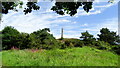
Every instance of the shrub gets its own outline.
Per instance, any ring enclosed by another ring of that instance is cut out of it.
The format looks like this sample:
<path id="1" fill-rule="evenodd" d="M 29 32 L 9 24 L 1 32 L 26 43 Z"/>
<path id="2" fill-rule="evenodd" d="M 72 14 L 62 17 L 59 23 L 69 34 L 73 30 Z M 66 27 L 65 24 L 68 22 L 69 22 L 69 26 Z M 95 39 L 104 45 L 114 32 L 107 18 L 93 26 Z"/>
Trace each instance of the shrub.
<path id="1" fill-rule="evenodd" d="M 59 47 L 60 49 L 64 49 L 68 47 L 64 44 L 66 43 L 59 42 Z"/>
<path id="2" fill-rule="evenodd" d="M 49 49 L 58 48 L 59 46 L 59 45 L 58 41 L 54 38 L 52 34 L 48 33 L 50 32 L 49 28 L 44 28 L 46 29 L 39 30 L 34 32 L 30 34 L 30 39 L 31 37 L 32 42 L 30 42 L 30 48 L 34 48 L 32 47 L 36 48 Z"/>
<path id="3" fill-rule="evenodd" d="M 119 55 L 120 55 L 120 45 L 114 45 L 112 46 L 110 51 L 112 51 Z"/>
<path id="4" fill-rule="evenodd" d="M 94 46 L 99 49 L 104 50 L 110 50 L 111 48 L 109 43 L 102 41 L 96 41 L 96 43 L 94 43 Z"/>
<path id="5" fill-rule="evenodd" d="M 80 39 L 66 39 L 65 41 L 65 45 L 69 47 L 80 47 L 84 46 L 84 42 L 79 40 Z"/>

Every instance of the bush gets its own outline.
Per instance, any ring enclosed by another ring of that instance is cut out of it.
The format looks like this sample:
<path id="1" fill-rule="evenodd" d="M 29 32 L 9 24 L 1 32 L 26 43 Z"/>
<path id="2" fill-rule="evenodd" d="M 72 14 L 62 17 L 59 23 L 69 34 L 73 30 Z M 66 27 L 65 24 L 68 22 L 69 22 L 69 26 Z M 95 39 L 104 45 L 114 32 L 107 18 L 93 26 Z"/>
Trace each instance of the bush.
<path id="1" fill-rule="evenodd" d="M 32 42 L 30 42 L 30 48 L 34 48 L 32 47 L 36 48 L 49 49 L 59 48 L 59 44 L 57 40 L 53 37 L 53 35 L 49 33 L 51 31 L 47 28 L 40 30 L 34 32 L 30 34 L 30 39 L 31 37 Z"/>
<path id="2" fill-rule="evenodd" d="M 80 39 L 65 39 L 67 40 L 63 40 L 65 41 L 65 45 L 69 47 L 80 47 L 84 46 L 84 42 L 79 40 Z"/>
<path id="3" fill-rule="evenodd" d="M 106 50 L 110 50 L 111 48 L 109 43 L 102 41 L 96 41 L 96 43 L 94 43 L 94 45 L 97 49 Z"/>
<path id="4" fill-rule="evenodd" d="M 64 49 L 68 47 L 64 44 L 66 43 L 59 42 L 59 47 L 60 49 Z"/>
<path id="5" fill-rule="evenodd" d="M 120 55 L 120 45 L 114 45 L 112 46 L 110 51 L 112 51 L 119 55 Z"/>

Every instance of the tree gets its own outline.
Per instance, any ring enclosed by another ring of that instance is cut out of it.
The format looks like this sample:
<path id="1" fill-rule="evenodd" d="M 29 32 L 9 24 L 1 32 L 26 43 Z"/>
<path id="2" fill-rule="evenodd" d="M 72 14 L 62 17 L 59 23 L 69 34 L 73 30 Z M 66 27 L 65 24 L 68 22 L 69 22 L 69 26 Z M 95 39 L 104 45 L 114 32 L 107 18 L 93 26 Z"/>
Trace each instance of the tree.
<path id="1" fill-rule="evenodd" d="M 83 35 L 79 38 L 83 39 L 84 42 L 85 40 L 85 44 L 92 44 L 92 42 L 96 40 L 93 36 L 94 35 L 89 34 L 87 30 L 86 32 L 80 33 Z"/>
<path id="2" fill-rule="evenodd" d="M 2 45 L 3 43 L 2 48 L 5 49 L 9 49 L 14 46 L 17 47 L 18 47 L 17 40 L 18 35 L 20 34 L 14 27 L 9 26 L 5 27 L 2 31 Z"/>
<path id="3" fill-rule="evenodd" d="M 117 34 L 116 36 L 116 32 L 110 31 L 108 30 L 110 29 L 104 28 L 103 27 L 100 31 L 101 34 L 98 34 L 99 37 L 98 40 L 107 42 L 112 45 L 113 45 L 120 40 L 120 38 Z"/>
<path id="4" fill-rule="evenodd" d="M 92 2 L 57 2 L 56 1 L 55 6 L 52 7 L 51 10 L 55 11 L 57 14 L 64 15 L 65 13 L 70 15 L 71 16 L 75 15 L 77 12 L 77 8 L 78 10 L 79 6 L 83 6 L 83 8 L 86 12 L 90 12 L 89 11 L 92 7 Z M 22 7 L 23 3 L 24 2 L 17 0 L 19 1 L 16 0 L 16 2 L 2 2 L 1 7 L 2 5 L 2 12 L 3 14 L 7 14 L 9 10 L 19 11 L 15 8 L 18 6 Z M 31 13 L 33 9 L 34 10 L 39 10 L 40 8 L 41 7 L 37 5 L 37 2 L 31 2 L 28 0 L 27 5 L 26 3 L 27 8 L 24 8 L 23 12 L 25 13 L 23 14 Z"/>
<path id="5" fill-rule="evenodd" d="M 94 0 L 90 2 L 83 2 L 85 1 L 81 2 L 77 2 L 80 0 L 77 1 L 73 0 L 73 3 L 72 1 L 70 2 L 57 2 L 56 1 L 55 6 L 54 6 L 50 9 L 54 11 L 58 14 L 61 15 L 69 14 L 71 16 L 75 15 L 77 13 L 77 9 L 81 6 L 83 6 L 83 9 L 87 12 L 89 12 L 90 9 L 92 9 L 92 4 L 94 1 Z M 2 6 L 2 12 L 3 14 L 7 14 L 9 10 L 19 11 L 15 8 L 18 6 L 21 8 L 22 8 L 23 2 L 23 1 L 18 0 L 14 0 L 14 2 L 4 2 L 0 3 L 0 6 Z M 30 13 L 34 10 L 39 10 L 40 8 L 41 7 L 37 5 L 38 0 L 33 1 L 35 0 L 28 0 L 27 5 L 26 3 L 27 8 L 24 8 L 23 13 L 24 11 L 24 14 Z M 115 1 L 113 0 L 108 0 L 108 3 L 112 3 Z M 50 1 L 52 2 L 53 0 Z"/>
<path id="6" fill-rule="evenodd" d="M 16 38 L 18 44 L 18 48 L 21 49 L 25 49 L 29 48 L 29 45 L 31 41 L 30 36 L 28 33 L 21 33 L 17 36 L 17 40 Z"/>
<path id="7" fill-rule="evenodd" d="M 1 7 L 2 5 L 2 14 L 7 14 L 9 10 L 19 11 L 15 8 L 18 6 L 20 6 L 22 9 L 23 2 L 18 0 L 19 1 L 13 2 L 2 2 Z M 25 7 L 23 11 L 25 14 L 33 12 L 31 11 L 34 10 L 39 10 L 40 7 L 37 5 L 37 2 L 27 2 L 26 6 L 28 7 L 26 9 Z"/>
<path id="8" fill-rule="evenodd" d="M 92 9 L 92 3 L 95 1 L 87 2 L 77 2 L 79 1 L 74 2 L 75 1 L 73 0 L 73 2 L 56 2 L 55 4 L 56 5 L 52 7 L 51 10 L 55 11 L 57 14 L 62 15 L 69 14 L 71 16 L 75 15 L 77 12 L 77 10 L 80 6 L 84 8 L 83 9 L 87 12 L 89 12 L 90 9 Z M 18 6 L 22 8 L 23 2 L 19 0 L 15 0 L 15 2 L 2 2 L 1 7 L 2 5 L 2 12 L 3 14 L 7 14 L 9 10 L 19 11 L 15 8 Z M 24 8 L 23 13 L 24 11 L 24 14 L 30 13 L 34 10 L 39 10 L 40 8 L 41 7 L 37 5 L 37 0 L 33 2 L 30 0 L 28 0 L 27 5 L 26 3 L 27 8 Z M 109 0 L 108 3 L 112 3 L 115 1 L 113 0 Z M 54 0 L 50 0 L 52 1 Z"/>
<path id="9" fill-rule="evenodd" d="M 57 41 L 53 36 L 53 35 L 49 33 L 50 31 L 50 29 L 48 28 L 44 28 L 44 29 L 36 31 L 30 34 L 31 39 L 32 39 L 31 45 L 32 49 L 33 47 L 38 48 L 50 49 L 55 47 L 58 46 L 58 42 Z"/>
<path id="10" fill-rule="evenodd" d="M 89 11 L 92 7 L 92 2 L 57 2 L 56 1 L 55 6 L 54 6 L 50 9 L 56 12 L 56 13 L 61 15 L 65 15 L 65 13 L 70 15 L 71 16 L 75 15 L 77 13 L 77 9 L 81 6 L 83 6 L 83 8 L 86 12 L 90 12 Z"/>

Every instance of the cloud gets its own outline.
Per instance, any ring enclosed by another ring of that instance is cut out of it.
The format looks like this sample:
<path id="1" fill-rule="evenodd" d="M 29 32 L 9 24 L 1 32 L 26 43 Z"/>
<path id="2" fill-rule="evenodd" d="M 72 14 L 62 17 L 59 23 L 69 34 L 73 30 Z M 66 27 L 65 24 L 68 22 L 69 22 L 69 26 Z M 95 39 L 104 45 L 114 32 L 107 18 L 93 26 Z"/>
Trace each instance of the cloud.
<path id="1" fill-rule="evenodd" d="M 107 8 L 117 4 L 116 2 L 114 3 L 109 3 L 105 5 L 94 5 L 94 8 Z"/>
<path id="2" fill-rule="evenodd" d="M 115 2 L 119 2 L 119 0 L 94 0 L 95 3 L 106 2 L 111 1 Z"/>
<path id="3" fill-rule="evenodd" d="M 78 12 L 75 16 L 75 17 L 84 16 L 93 15 L 101 13 L 101 10 L 97 10 L 89 12 L 88 13 L 84 11 L 82 12 Z"/>
<path id="4" fill-rule="evenodd" d="M 12 26 L 19 30 L 21 32 L 25 32 L 30 33 L 39 29 L 48 28 L 52 29 L 51 30 L 51 32 L 56 38 L 60 38 L 61 34 L 61 29 L 63 26 L 64 30 L 64 37 L 67 38 L 79 38 L 81 36 L 81 32 L 83 32 L 87 30 L 90 31 L 91 34 L 95 35 L 99 33 L 100 29 L 106 27 L 113 31 L 116 31 L 117 29 L 117 18 L 104 19 L 104 21 L 102 22 L 98 22 L 98 24 L 96 23 L 97 24 L 92 24 L 92 22 L 89 26 L 89 24 L 85 22 L 85 23 L 81 20 L 77 20 L 76 17 L 82 16 L 95 15 L 100 13 L 104 10 L 100 8 L 103 8 L 103 6 L 99 6 L 99 7 L 97 6 L 92 8 L 89 13 L 87 13 L 82 9 L 78 9 L 78 12 L 75 16 L 71 17 L 68 15 L 63 15 L 65 16 L 59 15 L 57 14 L 51 11 L 52 10 L 45 9 L 45 13 L 44 11 L 41 5 L 41 7 L 40 11 L 33 12 L 26 15 L 22 14 L 22 11 L 18 12 L 9 11 L 11 12 L 6 15 L 3 15 L 3 19 L 2 17 L 3 22 L 1 23 L 2 27 L 0 27 L 2 29 L 6 26 Z M 78 22 L 81 21 L 80 23 Z"/>
<path id="5" fill-rule="evenodd" d="M 88 26 L 88 24 L 84 23 L 86 24 L 81 25 L 84 27 Z"/>
<path id="6" fill-rule="evenodd" d="M 74 24 L 78 22 L 73 22 Z"/>
<path id="7" fill-rule="evenodd" d="M 3 15 L 3 19 L 2 17 L 3 22 L 0 24 L 2 25 L 1 29 L 2 29 L 6 26 L 12 26 L 19 30 L 21 32 L 25 32 L 30 33 L 36 30 L 46 28 L 52 28 L 50 27 L 54 24 L 58 24 L 57 23 L 59 24 L 62 23 L 71 22 L 69 20 L 65 19 L 56 19 L 54 20 L 54 18 L 58 17 L 52 14 L 42 14 L 38 13 L 36 16 L 34 13 L 31 13 L 26 15 L 19 13 L 21 12 L 16 13 L 12 12 L 14 13 L 8 13 L 7 15 Z M 51 20 L 52 18 L 53 20 Z"/>
<path id="8" fill-rule="evenodd" d="M 105 28 L 107 28 L 111 31 L 117 32 L 118 35 L 118 19 L 116 18 L 109 18 L 111 19 L 107 19 L 102 22 L 99 22 L 99 24 L 91 24 L 93 25 L 86 28 L 82 28 L 81 30 L 83 31 L 87 31 L 86 30 L 90 32 L 96 37 L 97 37 L 97 34 L 100 34 L 100 29 Z M 93 28 L 93 26 L 94 26 L 94 27 Z"/>
<path id="9" fill-rule="evenodd" d="M 94 15 L 102 13 L 102 12 L 108 8 L 117 4 L 117 2 L 104 4 L 100 4 L 95 2 L 94 4 L 93 2 L 93 6 L 91 10 L 90 8 L 90 11 L 88 13 L 84 11 L 84 9 L 80 8 L 76 11 L 79 12 L 74 16 L 76 17 L 83 16 Z M 100 0 L 98 0 L 98 1 L 99 1 Z M 105 1 L 105 3 L 106 3 L 106 2 Z"/>
<path id="10" fill-rule="evenodd" d="M 118 18 L 113 18 L 111 19 L 106 19 L 106 21 L 101 24 L 98 24 L 98 25 L 100 28 L 105 27 L 106 27 L 112 31 L 116 31 L 115 32 L 117 31 L 118 33 Z"/>

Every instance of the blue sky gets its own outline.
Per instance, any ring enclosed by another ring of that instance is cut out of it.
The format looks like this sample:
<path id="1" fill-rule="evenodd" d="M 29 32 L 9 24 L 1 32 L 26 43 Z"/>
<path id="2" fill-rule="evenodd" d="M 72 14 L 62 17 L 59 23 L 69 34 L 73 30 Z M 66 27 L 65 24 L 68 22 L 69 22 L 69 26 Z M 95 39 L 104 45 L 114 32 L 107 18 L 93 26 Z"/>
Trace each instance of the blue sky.
<path id="1" fill-rule="evenodd" d="M 53 11 L 49 9 L 54 5 L 54 2 L 40 2 L 37 4 L 40 5 L 41 9 L 37 11 L 33 11 L 32 13 L 25 15 L 22 13 L 22 9 L 19 9 L 19 12 L 17 12 L 9 11 L 9 13 L 5 15 L 2 16 L 2 20 L 0 30 L 1 30 L 6 26 L 12 26 L 14 27 L 21 32 L 31 33 L 36 30 L 46 28 L 50 28 L 51 32 L 49 32 L 55 36 L 53 37 L 60 38 L 61 28 L 65 29 L 64 30 L 64 37 L 67 38 L 79 38 L 81 36 L 81 32 L 85 32 L 86 30 L 91 34 L 95 36 L 93 37 L 97 37 L 97 34 L 101 33 L 99 32 L 101 28 L 108 28 L 112 31 L 118 32 L 118 4 L 116 1 L 115 3 L 101 2 L 93 3 L 93 8 L 89 11 L 91 12 L 87 13 L 80 7 L 77 11 L 79 12 L 74 16 L 72 17 L 68 15 L 67 14 L 63 16 L 57 14 Z"/>

